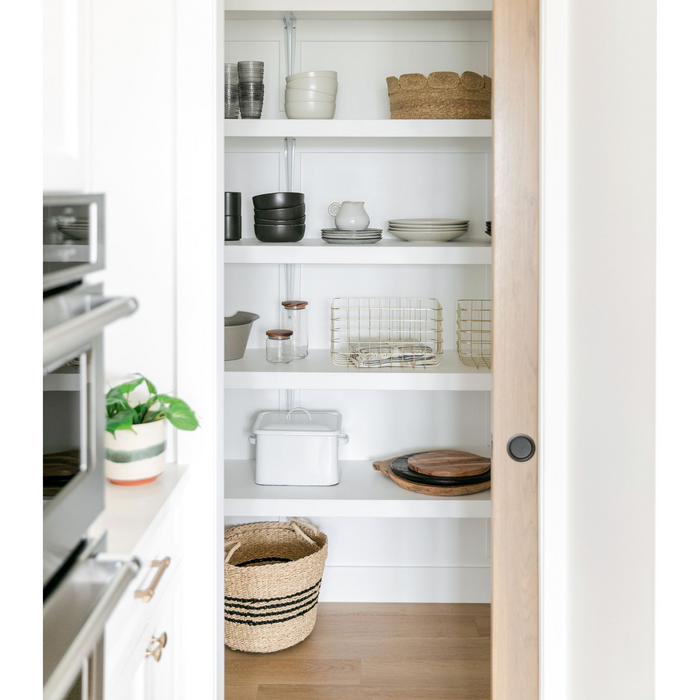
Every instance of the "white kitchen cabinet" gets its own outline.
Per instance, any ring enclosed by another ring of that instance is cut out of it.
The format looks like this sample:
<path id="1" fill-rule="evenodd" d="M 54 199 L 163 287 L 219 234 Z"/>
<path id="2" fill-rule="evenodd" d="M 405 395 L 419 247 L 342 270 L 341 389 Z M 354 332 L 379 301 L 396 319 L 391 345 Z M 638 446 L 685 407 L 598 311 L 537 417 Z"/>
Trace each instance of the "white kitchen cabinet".
<path id="1" fill-rule="evenodd" d="M 132 488 L 106 484 L 106 508 L 91 529 L 96 533 L 106 530 L 108 534 L 108 553 L 130 554 L 140 560 L 141 568 L 110 617 L 105 628 L 104 655 L 105 700 L 173 700 L 179 697 L 182 647 L 182 617 L 181 586 L 183 564 L 182 529 L 183 517 L 182 490 L 187 477 L 187 469 L 170 463 L 163 474 L 152 484 Z M 168 640 L 157 661 L 154 655 L 160 644 L 151 640 L 160 638 L 164 632 Z"/>
<path id="2" fill-rule="evenodd" d="M 177 571 L 143 630 L 137 637 L 114 689 L 107 689 L 105 700 L 175 700 L 180 697 L 181 685 L 178 681 L 182 656 L 182 637 L 179 611 L 181 607 L 181 573 Z"/>
<path id="3" fill-rule="evenodd" d="M 83 191 L 87 190 L 88 164 L 87 147 L 88 143 L 89 25 L 89 0 L 45 0 L 43 4 L 43 142 L 44 148 L 43 191 Z"/>

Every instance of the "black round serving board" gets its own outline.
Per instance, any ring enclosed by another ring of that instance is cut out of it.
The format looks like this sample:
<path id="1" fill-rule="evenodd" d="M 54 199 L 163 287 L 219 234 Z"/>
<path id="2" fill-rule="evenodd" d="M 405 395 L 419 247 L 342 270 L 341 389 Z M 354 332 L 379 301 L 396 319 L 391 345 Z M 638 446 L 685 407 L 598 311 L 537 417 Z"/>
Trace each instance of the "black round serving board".
<path id="1" fill-rule="evenodd" d="M 412 453 L 394 459 L 391 464 L 391 469 L 394 474 L 403 479 L 414 483 L 432 486 L 438 486 L 445 487 L 478 484 L 490 481 L 490 469 L 478 475 L 465 477 L 438 477 L 425 475 L 411 470 L 408 464 L 408 459 L 413 456 L 420 453 Z"/>

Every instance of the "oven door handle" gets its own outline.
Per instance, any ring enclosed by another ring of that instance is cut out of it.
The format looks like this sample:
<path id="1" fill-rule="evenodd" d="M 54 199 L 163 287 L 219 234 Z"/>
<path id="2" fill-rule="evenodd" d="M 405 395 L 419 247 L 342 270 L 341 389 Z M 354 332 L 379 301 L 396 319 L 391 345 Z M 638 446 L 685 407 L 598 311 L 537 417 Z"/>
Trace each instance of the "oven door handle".
<path id="1" fill-rule="evenodd" d="M 65 696 L 80 669 L 84 659 L 88 657 L 103 633 L 106 622 L 122 596 L 125 590 L 136 575 L 140 567 L 139 561 L 132 557 L 124 560 L 83 626 L 43 687 L 43 700 L 62 700 Z"/>
<path id="2" fill-rule="evenodd" d="M 61 360 L 74 351 L 88 343 L 93 337 L 101 333 L 105 326 L 136 311 L 139 303 L 134 298 L 124 297 L 106 300 L 98 306 L 90 311 L 44 331 L 43 336 L 43 365 L 45 371 L 57 362 Z"/>

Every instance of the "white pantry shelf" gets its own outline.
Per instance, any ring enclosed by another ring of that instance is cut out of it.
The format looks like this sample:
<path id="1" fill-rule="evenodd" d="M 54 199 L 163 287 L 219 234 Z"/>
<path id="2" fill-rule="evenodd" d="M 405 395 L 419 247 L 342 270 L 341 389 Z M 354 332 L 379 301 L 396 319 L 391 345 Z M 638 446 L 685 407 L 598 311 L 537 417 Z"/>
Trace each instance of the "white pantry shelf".
<path id="1" fill-rule="evenodd" d="M 492 136 L 492 120 L 392 120 L 388 119 L 364 120 L 321 120 L 261 119 L 224 120 L 224 136 L 231 137 L 358 138 L 487 138 Z"/>
<path id="2" fill-rule="evenodd" d="M 491 391 L 491 373 L 485 369 L 478 370 L 460 363 L 456 350 L 445 350 L 441 365 L 424 368 L 369 368 L 343 367 L 334 365 L 329 349 L 311 349 L 307 358 L 284 365 L 267 363 L 264 349 L 248 349 L 242 359 L 224 362 L 224 385 L 225 389 L 322 390 L 417 390 L 450 391 Z"/>
<path id="3" fill-rule="evenodd" d="M 387 238 L 370 245 L 347 245 L 329 244 L 320 239 L 309 238 L 295 243 L 263 243 L 254 238 L 247 238 L 239 241 L 226 243 L 224 249 L 224 263 L 241 263 L 290 264 L 363 264 L 452 265 L 490 265 L 492 258 L 490 241 L 475 240 L 443 243 L 419 242 L 408 242 Z"/>
<path id="4" fill-rule="evenodd" d="M 467 496 L 451 497 L 433 497 L 412 493 L 401 488 L 379 472 L 374 470 L 370 461 L 340 461 L 341 479 L 337 486 L 259 486 L 254 481 L 255 462 L 251 460 L 226 460 L 224 478 L 224 515 L 243 517 L 268 517 L 296 515 L 303 517 L 333 517 L 458 518 L 491 518 L 491 490 Z M 487 447 L 470 449 L 487 457 L 491 453 Z"/>
<path id="5" fill-rule="evenodd" d="M 327 0 L 296 0 L 292 3 L 287 0 L 225 0 L 225 19 L 282 19 L 285 11 L 292 11 L 297 19 L 483 19 L 491 19 L 493 4 L 492 0 L 417 0 L 359 0 L 343 3 L 335 1 L 330 8 Z"/>

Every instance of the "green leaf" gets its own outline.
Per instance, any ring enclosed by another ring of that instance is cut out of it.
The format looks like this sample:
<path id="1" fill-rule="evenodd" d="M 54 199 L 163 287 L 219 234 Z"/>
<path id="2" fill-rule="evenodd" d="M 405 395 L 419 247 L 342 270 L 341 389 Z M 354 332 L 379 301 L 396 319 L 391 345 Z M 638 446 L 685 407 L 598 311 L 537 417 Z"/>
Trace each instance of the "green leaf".
<path id="1" fill-rule="evenodd" d="M 121 392 L 120 387 L 115 387 L 110 389 L 106 395 L 106 399 L 118 398 L 126 400 L 126 398 L 122 391 Z"/>
<path id="2" fill-rule="evenodd" d="M 191 431 L 200 426 L 194 413 L 186 403 L 180 399 L 174 397 L 164 396 L 158 396 L 163 404 L 163 413 L 177 429 Z"/>
<path id="3" fill-rule="evenodd" d="M 136 417 L 134 421 L 135 424 L 140 424 L 144 422 L 144 418 L 150 406 L 146 403 L 142 403 L 133 408 L 136 414 Z"/>
<path id="4" fill-rule="evenodd" d="M 145 416 L 144 423 L 148 423 L 155 422 L 162 419 L 166 417 L 162 409 L 151 411 Z"/>
<path id="5" fill-rule="evenodd" d="M 107 429 L 113 434 L 118 429 L 131 429 L 133 425 L 153 422 L 167 418 L 178 429 L 191 431 L 199 427 L 199 422 L 191 408 L 181 399 L 164 394 L 158 394 L 154 385 L 145 376 L 138 374 L 139 378 L 122 384 L 109 390 L 105 399 L 107 418 Z M 129 405 L 128 394 L 145 381 L 150 394 L 146 401 L 133 407 Z"/>
<path id="6" fill-rule="evenodd" d="M 128 403 L 124 397 L 107 397 L 105 400 L 107 418 L 114 416 L 118 412 L 123 410 L 127 410 L 130 408 Z"/>
<path id="7" fill-rule="evenodd" d="M 114 436 L 116 430 L 132 430 L 134 415 L 133 409 L 120 411 L 107 420 L 106 429 L 108 431 Z"/>
<path id="8" fill-rule="evenodd" d="M 126 397 L 120 394 L 116 395 L 112 395 L 108 394 L 105 399 L 106 406 L 114 406 L 122 404 L 127 404 Z"/>
<path id="9" fill-rule="evenodd" d="M 153 383 L 149 380 L 143 375 L 137 372 L 137 376 L 140 376 L 146 384 L 150 394 L 155 395 L 157 395 L 157 391 L 156 388 Z"/>
<path id="10" fill-rule="evenodd" d="M 120 391 L 124 394 L 128 394 L 141 384 L 142 384 L 144 380 L 142 376 L 141 378 L 133 380 L 129 382 L 124 383 L 114 388 Z"/>

